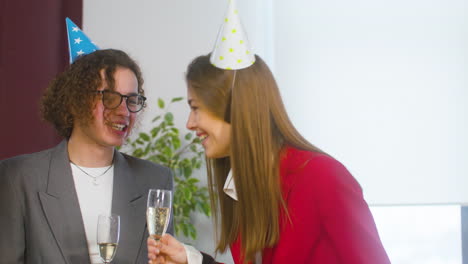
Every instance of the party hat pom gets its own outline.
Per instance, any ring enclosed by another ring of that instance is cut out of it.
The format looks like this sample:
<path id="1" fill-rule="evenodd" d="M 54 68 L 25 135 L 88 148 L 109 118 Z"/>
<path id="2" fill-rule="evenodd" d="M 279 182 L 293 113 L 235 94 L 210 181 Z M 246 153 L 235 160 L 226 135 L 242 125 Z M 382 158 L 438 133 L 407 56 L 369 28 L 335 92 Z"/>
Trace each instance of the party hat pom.
<path id="1" fill-rule="evenodd" d="M 70 59 L 70 64 L 74 62 L 78 56 L 79 56 L 91 53 L 100 49 L 82 32 L 83 31 L 67 17 L 66 22 L 68 38 L 69 49 Z"/>
<path id="2" fill-rule="evenodd" d="M 236 5 L 235 0 L 229 0 L 229 5 L 217 38 L 215 46 L 210 58 L 210 61 L 215 67 L 227 70 L 233 70 L 242 69 L 250 66 L 255 62 L 255 58 L 254 54 L 251 50 L 248 40 L 242 25 L 240 19 Z"/>

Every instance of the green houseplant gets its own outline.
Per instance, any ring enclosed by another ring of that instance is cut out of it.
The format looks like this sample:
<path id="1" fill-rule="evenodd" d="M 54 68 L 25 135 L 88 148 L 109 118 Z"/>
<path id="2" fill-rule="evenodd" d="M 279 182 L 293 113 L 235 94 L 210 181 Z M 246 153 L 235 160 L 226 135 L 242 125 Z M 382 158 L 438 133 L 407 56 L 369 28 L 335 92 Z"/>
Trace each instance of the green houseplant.
<path id="1" fill-rule="evenodd" d="M 175 232 L 177 236 L 181 231 L 184 236 L 195 240 L 198 234 L 191 220 L 191 214 L 198 211 L 207 216 L 211 215 L 208 191 L 207 187 L 203 187 L 199 186 L 199 180 L 192 176 L 193 172 L 201 167 L 202 163 L 203 152 L 200 139 L 193 136 L 193 133 L 188 133 L 184 136 L 181 135 L 179 129 L 175 127 L 173 114 L 169 110 L 169 105 L 181 101 L 182 97 L 173 98 L 168 105 L 160 97 L 158 100 L 159 111 L 152 121 L 153 126 L 149 132 L 142 132 L 135 138 L 128 141 L 130 151 L 126 151 L 133 156 L 151 161 L 169 167 L 173 172 L 175 184 L 175 191 L 173 195 L 173 208 Z"/>

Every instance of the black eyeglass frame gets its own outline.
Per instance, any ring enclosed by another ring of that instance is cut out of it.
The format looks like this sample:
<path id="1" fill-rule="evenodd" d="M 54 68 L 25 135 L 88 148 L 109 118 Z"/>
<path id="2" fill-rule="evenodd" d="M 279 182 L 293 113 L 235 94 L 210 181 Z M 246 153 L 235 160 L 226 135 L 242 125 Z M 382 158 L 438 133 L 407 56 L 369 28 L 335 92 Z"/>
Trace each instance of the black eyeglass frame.
<path id="1" fill-rule="evenodd" d="M 129 112 L 136 113 L 140 111 L 147 106 L 145 102 L 147 98 L 144 96 L 139 94 L 127 95 L 123 95 L 118 92 L 106 89 L 104 90 L 100 90 L 96 91 L 96 93 L 101 95 L 101 99 L 105 108 L 108 109 L 112 110 L 118 108 L 122 103 L 124 97 L 126 101 L 126 106 L 129 111 Z M 117 95 L 121 96 L 120 97 L 120 102 L 114 107 L 109 107 L 105 105 L 104 99 L 105 93 L 109 93 Z M 128 98 L 130 98 L 131 97 L 136 97 L 141 98 L 141 99 L 143 102 L 140 109 L 136 111 L 131 110 L 128 103 Z"/>

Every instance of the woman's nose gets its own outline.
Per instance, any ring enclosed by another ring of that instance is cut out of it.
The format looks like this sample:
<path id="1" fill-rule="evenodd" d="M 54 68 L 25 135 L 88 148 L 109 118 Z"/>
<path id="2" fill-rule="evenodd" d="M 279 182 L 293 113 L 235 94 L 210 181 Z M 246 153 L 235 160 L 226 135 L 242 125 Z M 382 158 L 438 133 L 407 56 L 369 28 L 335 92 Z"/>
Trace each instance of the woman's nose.
<path id="1" fill-rule="evenodd" d="M 187 129 L 191 130 L 195 130 L 196 127 L 192 113 L 190 113 L 190 114 L 187 121 L 186 126 Z"/>

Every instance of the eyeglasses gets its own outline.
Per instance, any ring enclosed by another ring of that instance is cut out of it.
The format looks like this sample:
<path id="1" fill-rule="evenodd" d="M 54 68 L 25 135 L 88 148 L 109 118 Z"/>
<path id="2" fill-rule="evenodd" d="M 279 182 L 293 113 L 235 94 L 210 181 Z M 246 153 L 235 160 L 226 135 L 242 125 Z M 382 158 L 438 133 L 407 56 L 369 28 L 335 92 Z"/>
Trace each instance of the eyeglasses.
<path id="1" fill-rule="evenodd" d="M 95 92 L 102 95 L 102 102 L 105 108 L 110 109 L 115 109 L 120 106 L 120 105 L 125 97 L 127 109 L 131 112 L 134 113 L 141 111 L 145 105 L 146 96 L 141 95 L 137 94 L 133 95 L 123 95 L 117 92 L 109 90 L 101 90 Z"/>

